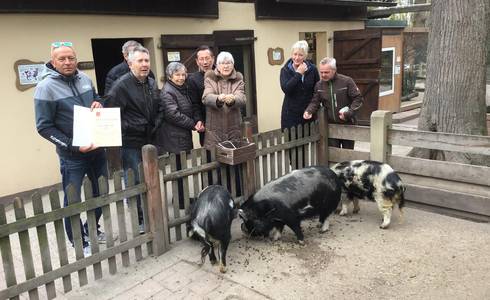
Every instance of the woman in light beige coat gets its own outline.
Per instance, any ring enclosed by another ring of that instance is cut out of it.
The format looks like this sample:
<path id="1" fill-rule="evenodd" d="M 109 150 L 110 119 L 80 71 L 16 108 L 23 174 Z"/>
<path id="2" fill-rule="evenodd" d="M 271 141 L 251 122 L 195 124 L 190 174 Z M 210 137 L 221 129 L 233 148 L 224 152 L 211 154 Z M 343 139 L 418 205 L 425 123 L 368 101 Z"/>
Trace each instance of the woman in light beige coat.
<path id="1" fill-rule="evenodd" d="M 215 70 L 206 71 L 204 82 L 203 102 L 206 108 L 206 112 L 205 137 L 204 146 L 207 150 L 212 150 L 218 143 L 226 141 L 237 141 L 242 139 L 241 124 L 241 108 L 245 106 L 246 102 L 246 98 L 244 90 L 244 83 L 242 74 L 234 69 L 234 60 L 232 55 L 228 52 L 221 52 L 217 57 L 217 64 Z M 230 182 L 231 169 L 228 165 L 226 169 L 228 183 L 220 182 L 224 187 L 226 185 L 229 191 L 231 191 L 231 183 L 236 185 L 236 196 L 241 196 L 241 175 L 240 164 L 232 168 L 235 173 L 235 183 Z M 208 151 L 208 161 L 210 157 L 210 152 Z M 212 180 L 209 180 L 209 184 L 212 184 Z M 219 173 L 218 178 L 222 177 Z"/>
<path id="2" fill-rule="evenodd" d="M 242 139 L 241 128 L 241 120 L 242 118 L 240 108 L 245 106 L 246 102 L 246 98 L 244 90 L 244 83 L 242 74 L 234 69 L 234 60 L 232 55 L 228 52 L 221 52 L 217 57 L 217 65 L 215 70 L 210 70 L 206 72 L 204 82 L 203 102 L 206 108 L 206 127 L 204 147 L 209 150 L 215 147 L 217 143 L 229 140 L 233 141 Z"/>

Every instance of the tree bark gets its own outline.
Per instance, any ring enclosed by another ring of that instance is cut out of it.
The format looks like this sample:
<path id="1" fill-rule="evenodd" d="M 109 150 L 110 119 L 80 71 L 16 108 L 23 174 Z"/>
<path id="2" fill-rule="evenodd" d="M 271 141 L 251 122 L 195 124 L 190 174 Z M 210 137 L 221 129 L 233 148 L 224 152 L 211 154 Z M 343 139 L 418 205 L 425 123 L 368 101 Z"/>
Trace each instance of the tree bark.
<path id="1" fill-rule="evenodd" d="M 425 95 L 418 124 L 418 130 L 476 135 L 487 135 L 485 97 L 487 23 L 486 0 L 432 0 L 427 63 L 427 74 Z M 435 159 L 490 166 L 490 158 L 485 156 L 415 148 L 411 151 L 410 155 L 424 158 Z"/>

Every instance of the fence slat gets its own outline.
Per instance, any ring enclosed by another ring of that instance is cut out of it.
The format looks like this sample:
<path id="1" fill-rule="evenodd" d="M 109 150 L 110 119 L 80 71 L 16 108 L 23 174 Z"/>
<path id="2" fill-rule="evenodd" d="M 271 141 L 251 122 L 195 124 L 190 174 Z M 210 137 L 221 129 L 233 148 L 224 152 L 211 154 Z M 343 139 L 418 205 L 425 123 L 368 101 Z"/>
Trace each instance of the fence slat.
<path id="1" fill-rule="evenodd" d="M 307 145 L 304 145 L 297 147 L 298 154 L 297 156 L 298 162 L 298 166 L 297 168 L 299 169 L 304 167 L 304 162 L 305 150 Z M 297 138 L 298 140 L 302 140 L 303 136 L 303 132 L 304 128 L 302 124 L 299 124 L 297 128 Z"/>
<path id="2" fill-rule="evenodd" d="M 184 205 L 184 209 L 186 210 L 189 208 L 190 204 L 190 191 L 189 189 L 190 185 L 189 180 L 189 176 L 187 176 L 183 178 L 182 177 L 183 183 L 182 182 L 183 187 Z M 183 169 L 184 170 L 188 168 L 188 163 L 187 154 L 184 150 L 180 153 L 180 157 L 181 169 Z"/>
<path id="3" fill-rule="evenodd" d="M 289 148 L 285 148 L 284 155 L 284 159 L 285 163 L 284 166 L 284 174 L 288 174 L 291 169 L 291 149 Z M 286 143 L 290 142 L 291 138 L 290 137 L 290 132 L 288 128 L 286 128 L 283 133 L 284 139 L 284 143 Z"/>
<path id="4" fill-rule="evenodd" d="M 281 177 L 283 172 L 283 150 L 280 150 L 276 152 L 277 154 L 277 169 L 276 178 Z M 275 145 L 278 145 L 282 143 L 283 133 L 280 131 L 276 131 L 278 132 L 275 132 L 276 141 Z"/>
<path id="5" fill-rule="evenodd" d="M 261 159 L 260 156 L 256 156 L 255 161 L 255 174 L 256 188 L 258 189 L 262 186 L 261 182 L 260 169 L 261 169 L 260 162 Z M 258 150 L 262 148 L 262 147 L 259 143 L 259 137 L 258 135 L 254 135 L 253 138 L 254 142 L 257 146 L 257 148 Z"/>
<path id="6" fill-rule="evenodd" d="M 277 157 L 277 152 L 275 152 L 270 154 L 270 179 L 273 180 L 276 178 L 277 178 L 277 169 L 276 165 Z M 277 145 L 276 134 L 272 133 L 269 140 L 270 142 L 270 146 L 272 147 L 276 145 Z"/>
<path id="7" fill-rule="evenodd" d="M 388 135 L 388 144 L 425 148 L 446 151 L 451 151 L 476 154 L 490 155 L 490 137 L 486 136 L 468 135 L 438 132 L 418 131 L 395 129 L 390 129 Z"/>
<path id="8" fill-rule="evenodd" d="M 339 148 L 332 147 L 328 147 L 329 159 L 330 162 L 339 162 L 353 160 L 368 160 L 369 158 L 369 152 L 365 152 L 361 151 Z"/>
<path id="9" fill-rule="evenodd" d="M 120 242 L 122 243 L 127 241 L 127 233 L 125 215 L 124 200 L 122 199 L 116 202 L 116 208 L 118 223 L 118 227 Z M 114 180 L 114 188 L 116 192 L 122 190 L 122 179 L 121 172 L 114 172 L 113 178 Z M 121 253 L 122 265 L 127 268 L 130 264 L 129 251 L 124 251 Z"/>
<path id="10" fill-rule="evenodd" d="M 20 245 L 26 280 L 31 279 L 36 277 L 33 260 L 31 247 L 29 234 L 28 230 L 18 233 Z M 23 200 L 17 196 L 14 201 L 14 208 L 16 220 L 25 219 L 26 215 Z M 36 288 L 29 290 L 29 299 L 39 299 L 38 289 Z"/>
<path id="11" fill-rule="evenodd" d="M 410 157 L 392 156 L 394 155 L 388 157 L 388 163 L 396 170 L 402 171 L 404 173 L 414 174 L 423 176 L 432 177 L 456 181 L 485 185 L 489 186 L 490 171 L 490 167 L 463 164 L 451 162 L 432 160 Z"/>
<path id="12" fill-rule="evenodd" d="M 298 169 L 298 163 L 297 156 L 298 150 L 297 152 L 297 147 L 293 147 L 290 151 L 291 160 L 290 161 L 292 170 L 297 169 Z M 290 132 L 291 140 L 292 141 L 298 140 L 297 139 L 297 129 L 296 127 L 292 127 Z"/>
<path id="13" fill-rule="evenodd" d="M 145 193 L 140 194 L 141 203 L 142 207 L 143 221 L 143 229 L 145 233 L 149 233 L 149 217 L 148 212 L 149 210 L 147 192 L 143 192 Z M 140 180 L 140 182 L 145 182 L 145 174 L 143 166 L 143 163 L 139 163 L 138 165 Z M 148 255 L 152 255 L 153 253 L 153 240 L 152 240 L 147 243 L 147 251 Z"/>
<path id="14" fill-rule="evenodd" d="M 87 215 L 88 233 L 90 240 L 91 246 L 91 250 L 92 254 L 101 252 L 100 251 L 97 236 L 97 226 L 96 215 L 95 210 L 90 210 L 86 213 Z M 88 180 L 84 180 L 83 187 L 84 188 L 85 202 L 89 202 L 93 200 L 93 196 L 92 181 Z M 94 279 L 97 280 L 102 278 L 102 267 L 100 262 L 93 265 L 94 275 Z"/>
<path id="15" fill-rule="evenodd" d="M 370 127 L 366 126 L 345 125 L 335 124 L 328 124 L 328 138 L 344 139 L 348 139 L 356 141 L 365 142 L 370 142 Z"/>
<path id="16" fill-rule="evenodd" d="M 177 180 L 173 180 L 171 185 L 172 187 L 172 196 L 173 214 L 174 212 L 173 218 L 176 219 L 180 218 L 179 200 L 178 189 L 178 182 Z M 172 153 L 170 156 L 170 160 L 171 172 L 173 172 L 177 170 L 176 163 L 176 155 Z M 178 241 L 182 239 L 182 232 L 180 224 L 179 226 L 174 227 L 176 239 Z"/>
<path id="17" fill-rule="evenodd" d="M 51 253 L 48 239 L 47 230 L 45 225 L 41 225 L 36 227 L 37 234 L 40 250 L 41 261 L 42 265 L 43 273 L 46 273 L 52 271 Z M 36 192 L 31 197 L 31 201 L 33 205 L 33 211 L 35 215 L 43 214 L 44 212 L 43 204 L 42 199 L 40 194 Z M 45 284 L 48 299 L 52 299 L 56 297 L 56 291 L 54 281 Z"/>
<path id="18" fill-rule="evenodd" d="M 261 155 L 262 168 L 262 172 L 263 184 L 264 185 L 269 181 L 268 176 L 268 167 L 269 169 L 268 162 L 268 158 L 267 160 L 268 154 L 263 154 L 265 155 Z M 261 147 L 263 149 L 267 149 L 267 135 L 264 133 L 259 136 L 260 137 Z"/>
<path id="19" fill-rule="evenodd" d="M 220 179 L 219 180 L 217 172 L 218 168 L 214 168 L 212 171 L 213 180 L 213 184 L 217 184 L 218 183 Z M 209 162 L 216 162 L 216 153 L 215 149 L 212 149 L 210 152 L 210 158 Z"/>
<path id="20" fill-rule="evenodd" d="M 317 150 L 319 142 L 318 140 L 316 141 L 312 141 L 311 144 L 311 164 L 314 165 L 318 165 L 319 163 L 318 161 Z M 317 135 L 319 135 L 318 124 L 318 122 L 311 122 L 310 125 L 310 136 Z"/>
<path id="21" fill-rule="evenodd" d="M 138 211 L 137 204 L 138 196 L 132 196 L 128 201 L 131 223 L 131 227 L 133 238 L 140 236 L 139 229 Z M 130 169 L 127 172 L 127 186 L 133 186 L 135 183 L 135 174 L 134 170 Z M 136 262 L 143 258 L 142 254 L 142 250 L 140 245 L 134 248 Z"/>
<path id="22" fill-rule="evenodd" d="M 61 268 L 69 263 L 68 259 L 66 242 L 65 235 L 65 231 L 63 225 L 63 219 L 59 219 L 54 221 L 54 225 L 56 234 L 57 246 L 58 254 Z M 59 194 L 57 190 L 53 189 L 49 191 L 50 205 L 52 211 L 60 209 L 60 203 Z M 63 276 L 62 280 L 63 284 L 64 292 L 68 292 L 72 290 L 71 275 L 70 274 Z"/>
<path id="23" fill-rule="evenodd" d="M 106 248 L 109 249 L 114 247 L 114 237 L 112 223 L 112 218 L 111 214 L 110 205 L 106 205 L 102 207 L 102 215 L 104 222 L 104 228 L 106 240 Z M 104 176 L 98 177 L 98 182 L 99 190 L 101 195 L 108 195 L 108 180 Z M 108 258 L 109 270 L 109 274 L 115 274 L 117 271 L 117 266 L 116 259 L 114 256 Z"/>
<path id="24" fill-rule="evenodd" d="M 80 260 L 84 258 L 83 245 L 82 240 L 80 214 L 76 214 L 72 216 L 71 215 L 70 219 L 73 241 L 74 243 L 76 260 Z M 80 202 L 80 197 L 77 192 L 74 186 L 71 184 L 67 187 L 68 193 L 68 204 L 70 205 L 74 203 Z M 79 282 L 80 287 L 88 283 L 87 273 L 85 268 L 78 270 Z"/>
<path id="25" fill-rule="evenodd" d="M 205 148 L 201 148 L 200 153 L 201 161 L 201 165 L 203 165 L 208 162 L 207 157 L 207 153 Z M 202 189 L 203 189 L 209 185 L 208 174 L 213 174 L 211 173 L 205 173 L 207 174 L 201 173 L 202 179 Z"/>
<path id="26" fill-rule="evenodd" d="M 7 287 L 15 286 L 17 283 L 15 269 L 13 262 L 12 250 L 9 235 L 4 237 L 0 238 L 0 250 L 2 258 L 3 269 L 4 269 L 5 280 Z M 0 225 L 8 224 L 7 223 L 5 210 L 5 206 L 2 204 L 0 204 Z M 20 298 L 17 296 L 10 298 L 17 300 Z"/>
<path id="27" fill-rule="evenodd" d="M 200 190 L 199 183 L 199 174 L 197 173 L 192 175 L 193 177 L 193 194 L 196 201 L 198 196 L 198 195 L 201 189 Z M 197 158 L 198 158 L 199 151 L 195 149 L 191 150 L 191 164 L 192 168 L 198 166 L 198 162 Z M 207 177 L 207 174 L 203 173 L 201 173 L 202 178 Z"/>

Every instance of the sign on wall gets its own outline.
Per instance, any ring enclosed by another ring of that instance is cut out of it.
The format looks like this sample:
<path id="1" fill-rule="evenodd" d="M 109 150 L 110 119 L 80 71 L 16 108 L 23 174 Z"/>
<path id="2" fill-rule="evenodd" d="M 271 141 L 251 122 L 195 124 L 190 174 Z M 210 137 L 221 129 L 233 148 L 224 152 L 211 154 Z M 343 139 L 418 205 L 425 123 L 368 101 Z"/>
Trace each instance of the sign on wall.
<path id="1" fill-rule="evenodd" d="M 41 81 L 41 74 L 44 68 L 44 62 L 35 62 L 25 59 L 15 61 L 14 65 L 14 69 L 16 74 L 16 86 L 19 91 L 24 91 L 32 87 L 36 86 L 37 83 Z"/>

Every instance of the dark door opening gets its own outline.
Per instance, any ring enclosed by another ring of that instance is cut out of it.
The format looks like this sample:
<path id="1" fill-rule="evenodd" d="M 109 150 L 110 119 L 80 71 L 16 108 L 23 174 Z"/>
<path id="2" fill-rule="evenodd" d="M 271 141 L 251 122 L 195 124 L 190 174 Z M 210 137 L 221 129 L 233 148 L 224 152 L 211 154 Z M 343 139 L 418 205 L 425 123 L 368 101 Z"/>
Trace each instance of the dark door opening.
<path id="1" fill-rule="evenodd" d="M 104 91 L 105 83 L 106 76 L 110 69 L 123 61 L 123 56 L 121 50 L 124 43 L 129 40 L 133 40 L 137 41 L 143 45 L 143 39 L 139 38 L 133 38 L 128 38 L 100 39 L 92 39 L 92 47 L 95 69 L 97 85 L 97 90 L 100 95 L 104 95 L 108 91 Z"/>
<path id="2" fill-rule="evenodd" d="M 203 44 L 212 47 L 216 56 L 222 51 L 228 51 L 233 55 L 235 63 L 235 69 L 243 74 L 244 78 L 247 100 L 247 105 L 242 111 L 243 121 L 251 121 L 254 132 L 258 132 L 257 119 L 257 111 L 255 81 L 254 42 L 253 30 L 241 30 L 239 31 L 216 31 L 212 34 L 192 35 L 162 35 L 163 56 L 165 67 L 172 60 L 179 61 L 185 65 L 189 73 L 197 71 L 197 66 L 195 63 L 195 49 Z"/>

